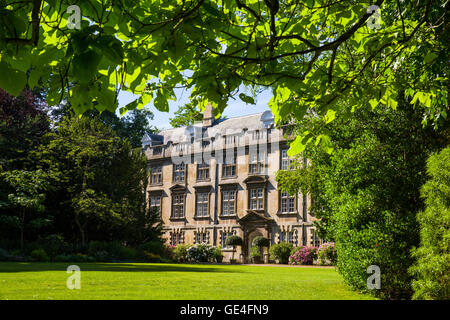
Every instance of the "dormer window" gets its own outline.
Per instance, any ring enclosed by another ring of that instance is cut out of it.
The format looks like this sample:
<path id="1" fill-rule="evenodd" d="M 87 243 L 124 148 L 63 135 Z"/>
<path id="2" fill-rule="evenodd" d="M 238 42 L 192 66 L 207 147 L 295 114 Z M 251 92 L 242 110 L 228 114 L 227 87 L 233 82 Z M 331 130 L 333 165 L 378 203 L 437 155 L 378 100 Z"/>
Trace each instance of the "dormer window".
<path id="1" fill-rule="evenodd" d="M 238 140 L 238 136 L 236 135 L 229 135 L 224 137 L 225 140 L 225 144 L 228 145 L 237 145 Z"/>
<path id="2" fill-rule="evenodd" d="M 263 132 L 259 130 L 255 130 L 257 131 L 253 131 L 252 134 L 252 139 L 255 140 L 259 140 L 263 138 Z"/>

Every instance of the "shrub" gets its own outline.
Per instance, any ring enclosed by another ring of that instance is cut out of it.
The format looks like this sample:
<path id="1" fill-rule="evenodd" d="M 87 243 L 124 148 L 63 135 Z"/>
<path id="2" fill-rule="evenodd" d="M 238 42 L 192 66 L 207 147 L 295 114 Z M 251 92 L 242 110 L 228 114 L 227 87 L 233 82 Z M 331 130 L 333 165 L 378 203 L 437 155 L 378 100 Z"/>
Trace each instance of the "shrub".
<path id="1" fill-rule="evenodd" d="M 334 242 L 326 242 L 321 245 L 318 250 L 317 254 L 319 262 L 319 265 L 335 265 L 337 260 L 337 255 Z"/>
<path id="2" fill-rule="evenodd" d="M 417 249 L 413 250 L 413 256 L 417 258 L 416 264 L 410 268 L 410 273 L 416 278 L 412 281 L 412 285 L 414 292 L 413 299 L 432 299 L 441 300 L 450 298 L 450 256 L 449 252 L 450 242 L 450 146 L 439 153 L 430 157 L 427 164 L 427 170 L 431 178 L 421 189 L 422 195 L 425 199 L 426 209 L 418 214 L 417 219 L 420 225 L 420 229 L 421 246 Z"/>
<path id="3" fill-rule="evenodd" d="M 207 262 L 214 257 L 214 248 L 211 247 L 205 244 L 197 244 L 195 245 L 190 247 L 187 251 L 187 257 L 189 261 L 198 262 Z"/>
<path id="4" fill-rule="evenodd" d="M 303 248 L 303 246 L 296 246 L 298 247 L 294 247 L 291 251 L 290 254 L 291 256 L 295 254 L 295 253 Z"/>
<path id="5" fill-rule="evenodd" d="M 269 247 L 270 245 L 270 240 L 267 238 L 260 236 L 258 236 L 254 238 L 252 244 L 254 246 L 256 246 L 260 248 L 263 247 Z"/>
<path id="6" fill-rule="evenodd" d="M 242 246 L 243 243 L 242 238 L 236 235 L 233 235 L 226 238 L 225 244 L 228 246 L 232 246 L 233 248 L 232 256 L 231 261 L 233 264 L 235 261 L 234 257 L 236 246 Z"/>
<path id="7" fill-rule="evenodd" d="M 88 254 L 93 257 L 98 261 L 126 260 L 136 259 L 138 255 L 137 250 L 131 247 L 127 247 L 116 241 L 110 242 L 93 241 L 89 243 Z"/>
<path id="8" fill-rule="evenodd" d="M 144 250 L 143 252 L 144 254 L 145 260 L 152 263 L 158 263 L 162 262 L 161 260 L 161 256 L 158 254 L 157 254 L 150 252 Z"/>
<path id="9" fill-rule="evenodd" d="M 250 249 L 250 256 L 254 258 L 259 258 L 261 257 L 260 248 L 257 246 L 252 246 Z"/>
<path id="10" fill-rule="evenodd" d="M 10 257 L 10 253 L 9 255 L 8 251 L 4 250 L 5 249 L 0 248 L 0 261 L 8 261 Z"/>
<path id="11" fill-rule="evenodd" d="M 48 236 L 42 240 L 38 241 L 40 246 L 44 249 L 49 256 L 50 258 L 54 258 L 56 255 L 61 254 L 67 250 L 68 246 L 68 245 L 65 241 L 62 235 L 54 234 Z"/>
<path id="12" fill-rule="evenodd" d="M 312 265 L 317 256 L 317 249 L 316 247 L 306 246 L 307 247 L 302 247 L 289 257 L 289 264 L 296 265 Z"/>
<path id="13" fill-rule="evenodd" d="M 234 247 L 238 246 L 242 246 L 242 238 L 236 235 L 231 235 L 233 236 L 230 236 L 226 239 L 225 244 L 228 246 L 232 246 Z"/>
<path id="14" fill-rule="evenodd" d="M 139 249 L 159 255 L 163 255 L 165 251 L 165 247 L 163 243 L 160 241 L 155 240 L 153 241 L 145 242 L 139 246 Z"/>
<path id="15" fill-rule="evenodd" d="M 222 262 L 224 255 L 223 255 L 221 246 L 216 246 L 218 247 L 213 248 L 213 256 L 216 260 L 216 262 Z"/>
<path id="16" fill-rule="evenodd" d="M 36 249 L 31 252 L 31 258 L 36 261 L 42 262 L 46 262 L 49 261 L 49 258 L 47 254 L 44 249 Z"/>
<path id="17" fill-rule="evenodd" d="M 131 247 L 129 247 L 123 246 L 120 250 L 119 255 L 119 259 L 127 260 L 131 260 L 136 259 L 137 255 L 137 250 Z"/>
<path id="18" fill-rule="evenodd" d="M 116 259 L 119 257 L 122 246 L 119 242 L 93 241 L 92 240 L 89 244 L 87 254 L 97 258 L 98 257 L 103 257 L 108 258 L 108 260 Z M 105 256 L 105 252 L 107 253 Z"/>
<path id="19" fill-rule="evenodd" d="M 290 261 L 289 260 L 290 253 L 293 247 L 292 244 L 285 242 L 281 242 L 281 243 L 273 245 L 269 248 L 270 258 L 273 260 L 277 260 L 282 264 L 286 264 Z"/>
<path id="20" fill-rule="evenodd" d="M 188 257 L 188 250 L 190 247 L 190 245 L 184 244 L 178 244 L 173 250 L 174 257 L 177 261 L 182 262 L 183 262 L 187 261 Z"/>

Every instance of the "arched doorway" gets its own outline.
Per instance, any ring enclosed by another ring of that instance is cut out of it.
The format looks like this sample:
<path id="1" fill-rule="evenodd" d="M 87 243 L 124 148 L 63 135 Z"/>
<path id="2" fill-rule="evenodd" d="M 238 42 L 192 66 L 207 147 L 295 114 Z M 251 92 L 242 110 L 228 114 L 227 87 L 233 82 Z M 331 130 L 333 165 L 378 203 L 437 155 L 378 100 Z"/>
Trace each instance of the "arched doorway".
<path id="1" fill-rule="evenodd" d="M 253 245 L 253 239 L 259 236 L 263 236 L 263 234 L 258 230 L 254 230 L 256 231 L 251 232 L 248 237 L 248 241 L 247 246 L 248 250 L 247 254 L 248 254 L 247 258 L 249 262 L 252 262 L 251 252 L 251 248 Z M 263 251 L 261 250 L 260 249 L 261 259 L 263 262 Z"/>

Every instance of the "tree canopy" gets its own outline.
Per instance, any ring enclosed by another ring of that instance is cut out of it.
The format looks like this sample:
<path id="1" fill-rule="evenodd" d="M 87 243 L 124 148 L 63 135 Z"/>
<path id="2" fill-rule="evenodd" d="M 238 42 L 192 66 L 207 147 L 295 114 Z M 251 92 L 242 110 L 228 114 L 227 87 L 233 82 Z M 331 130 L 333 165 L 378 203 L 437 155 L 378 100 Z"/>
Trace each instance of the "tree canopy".
<path id="1" fill-rule="evenodd" d="M 327 116 L 330 122 L 339 114 L 345 115 L 367 103 L 374 107 L 381 103 L 396 109 L 398 91 L 404 91 L 411 104 L 423 106 L 426 120 L 438 121 L 446 115 L 448 89 L 446 9 L 442 1 L 421 0 L 412 2 L 399 1 L 307 0 L 303 1 L 257 0 L 229 0 L 99 1 L 78 1 L 81 17 L 80 29 L 68 27 L 67 22 L 73 22 L 75 12 L 67 9 L 74 2 L 65 0 L 9 1 L 0 3 L 0 86 L 12 94 L 18 94 L 27 83 L 31 88 L 41 82 L 50 88 L 46 99 L 51 106 L 67 97 L 77 114 L 93 108 L 116 111 L 118 90 L 127 90 L 140 96 L 120 111 L 124 112 L 146 105 L 152 100 L 157 110 L 168 111 L 168 101 L 175 99 L 174 89 L 180 87 L 190 89 L 191 99 L 199 99 L 201 110 L 209 102 L 220 112 L 225 108 L 229 98 L 238 94 L 242 86 L 271 89 L 274 95 L 270 105 L 277 122 L 301 118 L 309 111 Z M 312 137 L 309 132 L 302 132 L 291 145 L 292 153 L 300 152 Z M 246 103 L 253 103 L 253 98 L 242 92 L 238 96 Z"/>

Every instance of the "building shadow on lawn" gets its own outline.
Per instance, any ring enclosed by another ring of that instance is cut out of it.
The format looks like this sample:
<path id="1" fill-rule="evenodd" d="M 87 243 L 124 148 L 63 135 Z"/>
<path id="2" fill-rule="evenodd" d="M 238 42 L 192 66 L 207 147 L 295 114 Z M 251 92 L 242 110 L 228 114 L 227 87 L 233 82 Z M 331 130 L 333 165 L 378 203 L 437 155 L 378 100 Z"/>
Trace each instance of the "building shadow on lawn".
<path id="1" fill-rule="evenodd" d="M 55 263 L 25 262 L 2 262 L 0 265 L 0 273 L 38 272 L 39 271 L 65 271 L 69 265 L 76 265 L 80 267 L 81 271 L 131 272 L 207 272 L 230 273 L 246 273 L 242 270 L 232 270 L 216 265 L 209 266 L 196 264 L 190 265 L 182 264 L 178 265 L 150 264 L 112 263 L 91 263 L 71 262 L 63 263 L 59 262 Z"/>

